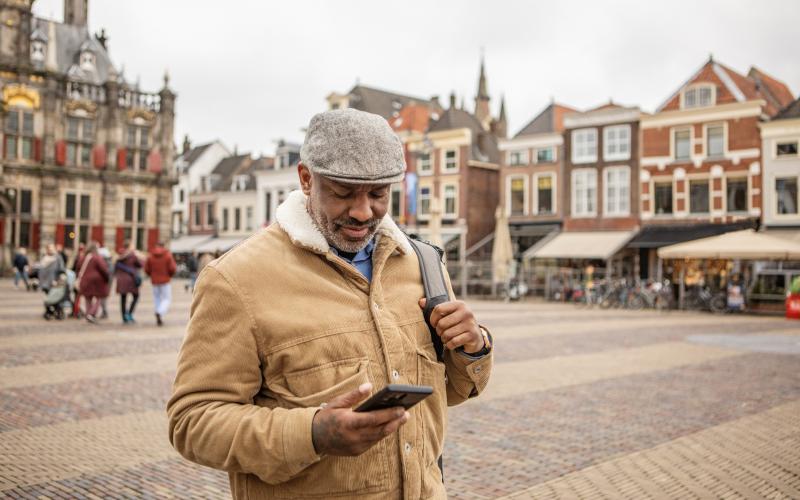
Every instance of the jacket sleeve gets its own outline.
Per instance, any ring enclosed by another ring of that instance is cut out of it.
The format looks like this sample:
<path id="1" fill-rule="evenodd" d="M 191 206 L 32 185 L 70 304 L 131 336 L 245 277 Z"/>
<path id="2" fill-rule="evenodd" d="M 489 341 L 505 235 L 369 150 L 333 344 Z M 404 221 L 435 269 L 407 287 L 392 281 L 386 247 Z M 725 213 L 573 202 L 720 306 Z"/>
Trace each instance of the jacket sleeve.
<path id="1" fill-rule="evenodd" d="M 285 482 L 319 459 L 314 449 L 311 432 L 313 418 L 318 408 L 272 409 L 255 405 L 254 398 L 262 387 L 262 371 L 252 318 L 243 299 L 232 282 L 214 266 L 207 266 L 197 282 L 186 336 L 180 352 L 172 397 L 168 403 L 169 435 L 172 444 L 179 453 L 191 461 L 225 471 L 251 473 L 270 484 Z"/>
<path id="2" fill-rule="evenodd" d="M 487 386 L 491 372 L 493 357 L 493 349 L 486 355 L 477 359 L 473 359 L 453 350 L 445 349 L 444 358 L 447 377 L 447 398 L 448 406 L 454 406 L 479 395 Z M 446 267 L 443 271 L 451 298 L 456 298 Z"/>
<path id="3" fill-rule="evenodd" d="M 144 271 L 149 277 L 151 273 L 151 257 L 148 256 L 145 262 L 144 269 Z"/>

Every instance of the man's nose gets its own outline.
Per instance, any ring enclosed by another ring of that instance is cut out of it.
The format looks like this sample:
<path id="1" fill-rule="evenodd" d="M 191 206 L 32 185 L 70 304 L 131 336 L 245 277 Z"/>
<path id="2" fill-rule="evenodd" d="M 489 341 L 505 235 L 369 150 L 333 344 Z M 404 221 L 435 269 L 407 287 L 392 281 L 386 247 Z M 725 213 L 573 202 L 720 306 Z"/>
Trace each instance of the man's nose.
<path id="1" fill-rule="evenodd" d="M 366 222 L 372 219 L 373 213 L 368 193 L 364 193 L 364 194 L 357 196 L 349 211 L 349 216 L 361 222 Z"/>

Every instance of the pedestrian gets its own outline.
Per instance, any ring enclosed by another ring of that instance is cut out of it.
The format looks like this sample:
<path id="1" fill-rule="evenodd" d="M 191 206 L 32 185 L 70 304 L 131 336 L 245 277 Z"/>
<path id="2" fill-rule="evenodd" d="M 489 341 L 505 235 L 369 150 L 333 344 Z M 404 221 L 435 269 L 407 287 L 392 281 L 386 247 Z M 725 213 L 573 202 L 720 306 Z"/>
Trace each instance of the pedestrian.
<path id="1" fill-rule="evenodd" d="M 109 270 L 105 260 L 98 252 L 98 247 L 96 242 L 90 242 L 86 247 L 85 254 L 82 260 L 80 269 L 76 279 L 81 296 L 85 297 L 86 305 L 86 318 L 89 323 L 97 323 L 97 312 L 100 307 L 101 299 L 108 296 L 109 292 L 108 277 L 109 279 Z"/>
<path id="2" fill-rule="evenodd" d="M 196 281 L 198 270 L 198 260 L 196 252 L 192 252 L 188 257 L 186 263 L 188 274 L 189 274 L 187 283 L 185 286 L 185 291 L 193 291 Z"/>
<path id="3" fill-rule="evenodd" d="M 77 319 L 81 317 L 81 310 L 80 306 L 81 302 L 81 295 L 77 286 L 78 280 L 76 279 L 72 290 L 74 297 L 71 317 Z M 72 265 L 72 269 L 76 277 L 78 274 L 86 252 L 86 244 L 80 243 Z"/>
<path id="4" fill-rule="evenodd" d="M 67 264 L 69 259 L 69 257 L 62 244 L 56 244 L 55 247 L 56 251 L 60 256 L 63 263 L 66 269 Z"/>
<path id="5" fill-rule="evenodd" d="M 176 272 L 177 268 L 176 263 L 172 255 L 164 246 L 162 242 L 158 242 L 148 256 L 145 265 L 145 271 L 150 277 L 153 290 L 154 303 L 155 307 L 155 315 L 158 326 L 162 326 L 164 317 L 168 311 L 171 301 L 171 279 Z"/>
<path id="6" fill-rule="evenodd" d="M 206 252 L 201 255 L 198 262 L 198 276 L 206 266 L 207 264 L 211 262 L 214 258 L 211 254 Z"/>
<path id="7" fill-rule="evenodd" d="M 113 273 L 109 272 L 107 281 L 109 293 L 100 298 L 101 315 L 101 319 L 108 319 L 107 300 L 110 291 L 111 285 L 114 275 Z M 106 263 L 106 268 L 111 271 L 112 267 L 112 260 L 110 252 L 104 245 L 98 243 L 98 255 L 103 258 Z"/>
<path id="8" fill-rule="evenodd" d="M 42 290 L 45 294 L 49 291 L 54 281 L 58 278 L 59 274 L 65 270 L 64 262 L 60 254 L 56 252 L 56 247 L 52 244 L 48 244 L 45 249 L 45 253 L 42 257 L 39 264 L 38 277 L 39 283 Z"/>
<path id="9" fill-rule="evenodd" d="M 27 249 L 19 246 L 13 260 L 13 265 L 15 274 L 14 277 L 14 284 L 15 288 L 19 289 L 19 283 L 21 280 L 24 284 L 26 291 L 30 290 L 29 277 L 28 273 L 29 271 L 29 261 L 27 257 Z"/>
<path id="10" fill-rule="evenodd" d="M 383 117 L 351 109 L 323 112 L 312 119 L 303 144 L 298 169 L 301 191 L 293 191 L 276 211 L 277 222 L 260 231 L 205 267 L 198 279 L 168 410 L 170 442 L 186 459 L 229 472 L 233 498 L 447 498 L 438 459 L 443 449 L 448 405 L 456 405 L 484 391 L 492 367 L 491 339 L 464 301 L 449 300 L 433 308 L 431 323 L 447 348 L 440 361 L 422 312 L 424 303 L 419 263 L 408 239 L 388 215 L 392 183 L 403 181 L 405 166 L 402 144 Z M 361 413 L 350 409 L 387 383 L 431 385 L 434 393 L 406 412 L 399 407 Z"/>
<path id="11" fill-rule="evenodd" d="M 124 247 L 118 250 L 119 256 L 114 267 L 114 275 L 116 279 L 116 290 L 120 297 L 121 312 L 123 323 L 135 323 L 133 315 L 137 303 L 139 298 L 139 290 L 141 283 L 141 278 L 140 269 L 144 266 L 136 253 L 135 246 L 127 240 Z M 129 307 L 127 303 L 128 294 L 132 297 Z"/>

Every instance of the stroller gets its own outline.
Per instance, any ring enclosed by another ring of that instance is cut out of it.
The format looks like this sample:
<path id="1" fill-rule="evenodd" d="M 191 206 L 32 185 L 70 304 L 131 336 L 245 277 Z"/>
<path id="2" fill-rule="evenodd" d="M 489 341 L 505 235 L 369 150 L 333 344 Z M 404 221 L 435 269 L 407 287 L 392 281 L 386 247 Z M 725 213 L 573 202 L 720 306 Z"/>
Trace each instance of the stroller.
<path id="1" fill-rule="evenodd" d="M 75 272 L 68 270 L 60 274 L 55 284 L 51 287 L 46 296 L 44 302 L 45 309 L 44 316 L 45 320 L 50 320 L 54 318 L 58 320 L 63 320 L 65 316 L 64 307 L 71 311 L 72 303 L 70 292 L 75 280 Z"/>

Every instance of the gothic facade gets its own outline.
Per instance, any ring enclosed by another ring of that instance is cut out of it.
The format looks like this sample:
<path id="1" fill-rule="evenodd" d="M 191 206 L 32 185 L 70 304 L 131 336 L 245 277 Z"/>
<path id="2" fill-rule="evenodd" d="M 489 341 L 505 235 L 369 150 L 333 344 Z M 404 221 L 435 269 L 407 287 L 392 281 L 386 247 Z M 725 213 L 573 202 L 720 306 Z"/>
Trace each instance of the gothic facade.
<path id="1" fill-rule="evenodd" d="M 64 23 L 35 17 L 32 12 L 33 0 L 0 0 L 0 119 L 2 123 L 2 158 L 0 162 L 0 244 L 3 250 L 3 264 L 7 265 L 15 247 L 25 247 L 35 255 L 47 244 L 54 243 L 74 252 L 80 244 L 95 240 L 116 251 L 128 239 L 143 251 L 170 235 L 170 209 L 173 185 L 176 181 L 173 165 L 175 153 L 173 138 L 175 95 L 168 87 L 168 76 L 159 92 L 143 92 L 138 84 L 129 82 L 108 56 L 106 32 L 92 35 L 87 26 L 88 0 L 64 0 Z"/>

